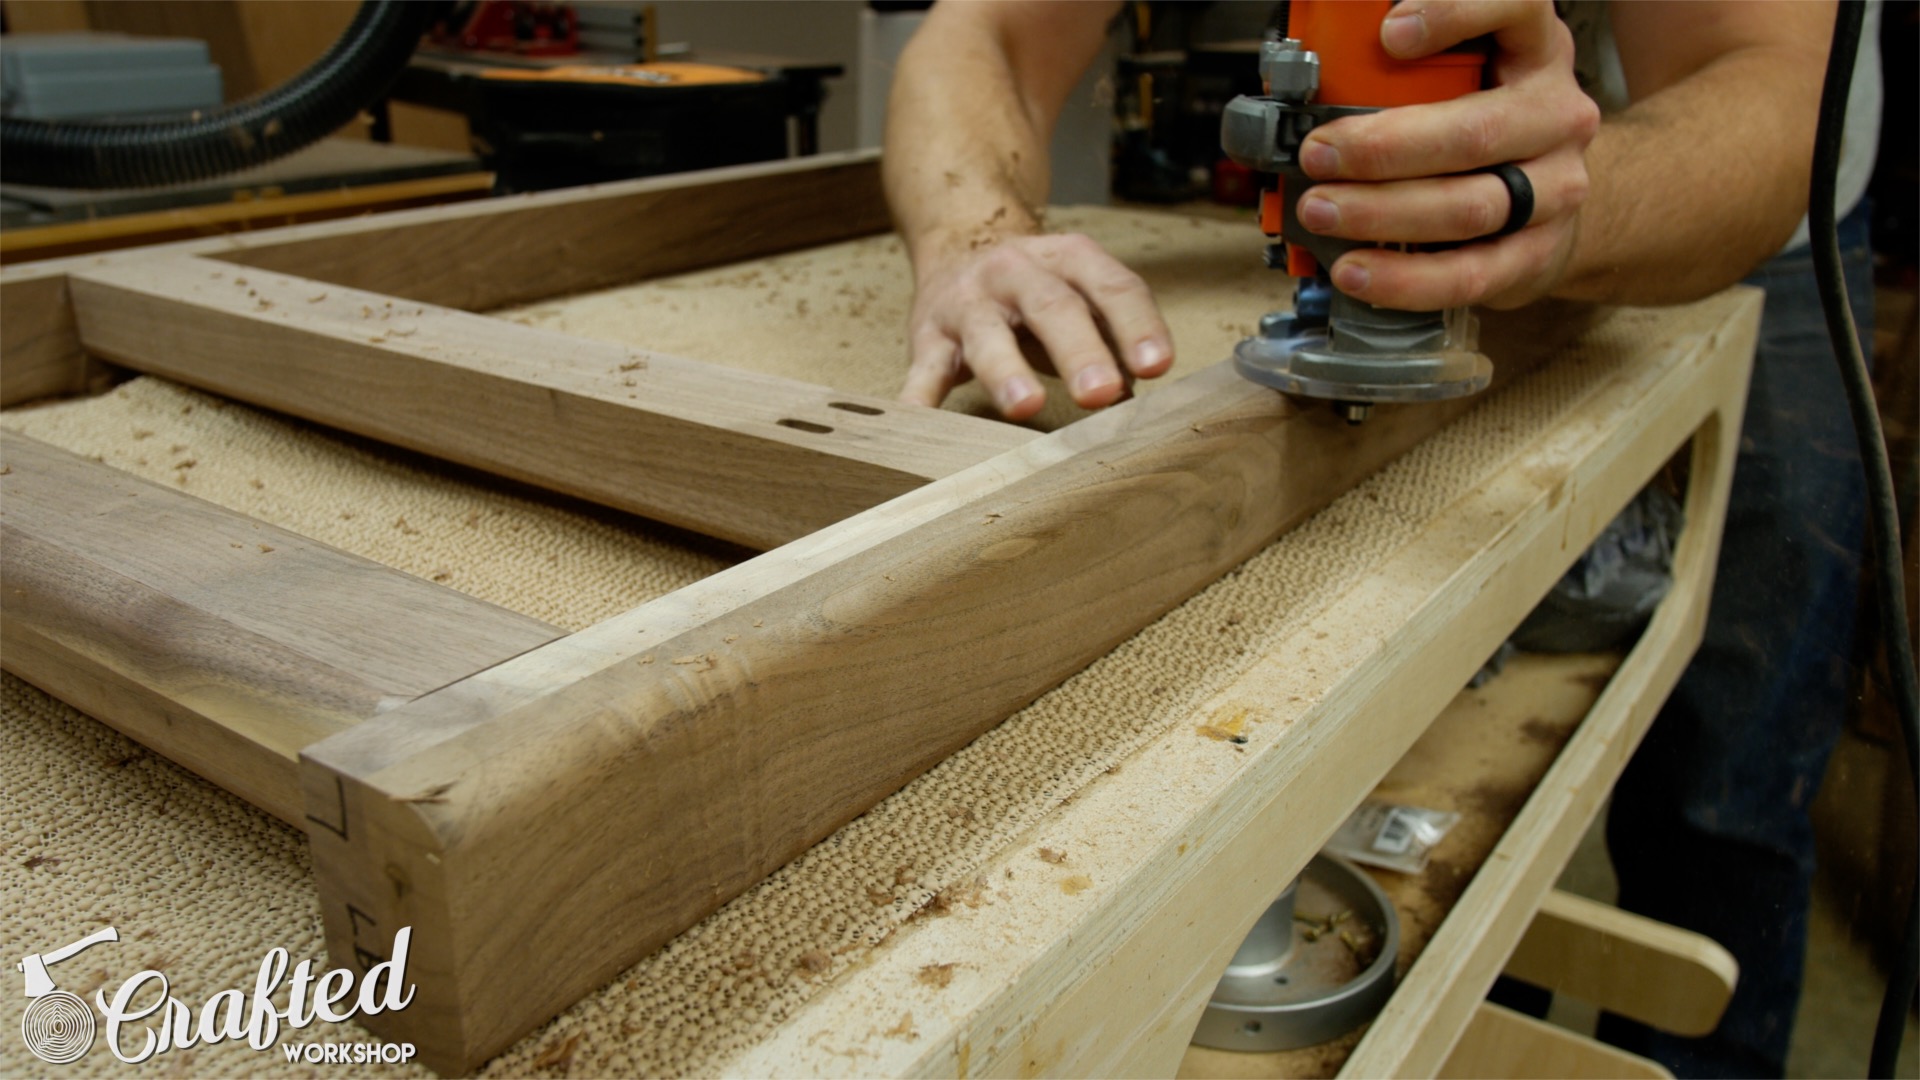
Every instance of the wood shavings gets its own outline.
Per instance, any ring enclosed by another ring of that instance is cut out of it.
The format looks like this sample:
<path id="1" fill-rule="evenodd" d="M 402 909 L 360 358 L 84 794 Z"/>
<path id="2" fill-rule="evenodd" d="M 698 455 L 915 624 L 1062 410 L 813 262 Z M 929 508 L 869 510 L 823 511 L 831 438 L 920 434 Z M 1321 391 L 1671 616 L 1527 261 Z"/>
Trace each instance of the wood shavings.
<path id="1" fill-rule="evenodd" d="M 533 1063 L 534 1069 L 563 1068 L 569 1064 L 582 1037 L 582 1033 L 576 1032 L 561 1042 L 549 1045 Z"/>

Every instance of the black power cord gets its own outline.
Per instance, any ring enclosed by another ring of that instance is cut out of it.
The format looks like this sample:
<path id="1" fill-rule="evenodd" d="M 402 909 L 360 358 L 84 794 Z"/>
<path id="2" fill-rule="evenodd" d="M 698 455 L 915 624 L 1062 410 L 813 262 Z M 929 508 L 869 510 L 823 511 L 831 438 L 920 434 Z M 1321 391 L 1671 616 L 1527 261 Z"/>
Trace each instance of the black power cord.
<path id="1" fill-rule="evenodd" d="M 360 110 L 379 100 L 406 66 L 422 35 L 445 10 L 445 4 L 420 0 L 365 0 L 347 30 L 324 56 L 283 85 L 233 104 L 177 116 L 129 121 L 44 121 L 10 117 L 0 120 L 0 155 L 5 158 L 7 180 L 14 183 L 79 188 L 144 187 L 204 179 L 266 162 L 309 145 L 350 121 Z"/>
<path id="2" fill-rule="evenodd" d="M 1920 693 L 1916 692 L 1915 660 L 1905 612 L 1901 543 L 1892 477 L 1876 404 L 1842 274 L 1835 206 L 1838 168 L 1850 86 L 1865 13 L 1865 0 L 1840 0 L 1824 82 L 1814 152 L 1809 213 L 1811 246 L 1817 282 L 1835 357 L 1847 394 L 1868 489 L 1869 533 L 1877 570 L 1879 621 L 1910 771 L 1920 791 Z M 1869 1077 L 1891 1077 L 1920 971 L 1920 890 L 1915 891 L 1900 952 L 1895 960 L 1879 1016 L 1869 1064 Z"/>

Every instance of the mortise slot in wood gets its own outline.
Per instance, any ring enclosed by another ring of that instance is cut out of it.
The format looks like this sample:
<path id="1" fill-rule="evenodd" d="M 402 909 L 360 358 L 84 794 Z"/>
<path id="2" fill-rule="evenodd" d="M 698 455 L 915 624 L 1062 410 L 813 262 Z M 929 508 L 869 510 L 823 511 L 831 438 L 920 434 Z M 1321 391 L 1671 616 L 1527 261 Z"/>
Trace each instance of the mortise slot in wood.
<path id="1" fill-rule="evenodd" d="M 828 403 L 830 408 L 856 413 L 862 415 L 874 416 L 883 415 L 883 410 L 871 406 L 848 402 L 836 401 Z"/>
<path id="2" fill-rule="evenodd" d="M 796 430 L 817 434 L 830 434 L 835 430 L 831 427 L 808 421 L 790 418 L 783 418 L 776 422 L 781 426 Z"/>

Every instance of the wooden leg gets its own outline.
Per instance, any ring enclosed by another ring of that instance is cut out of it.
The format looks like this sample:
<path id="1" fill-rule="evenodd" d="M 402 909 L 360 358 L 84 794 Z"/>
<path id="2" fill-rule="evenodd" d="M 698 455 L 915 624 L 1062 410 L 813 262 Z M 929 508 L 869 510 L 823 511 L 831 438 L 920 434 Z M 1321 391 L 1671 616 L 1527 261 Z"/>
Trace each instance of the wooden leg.
<path id="1" fill-rule="evenodd" d="M 1737 962 L 1727 950 L 1707 937 L 1557 890 L 1550 892 L 1506 966 L 1505 973 L 1535 985 L 1563 993 L 1668 1032 L 1686 1036 L 1703 1036 L 1715 1028 L 1732 994 L 1737 978 Z"/>
<path id="2" fill-rule="evenodd" d="M 1449 1057 L 1438 1072 L 1438 1077 L 1483 1080 L 1490 1078 L 1554 1077 L 1563 1080 L 1620 1080 L 1624 1078 L 1670 1078 L 1674 1075 L 1657 1063 L 1490 1003 L 1482 1003 Z"/>

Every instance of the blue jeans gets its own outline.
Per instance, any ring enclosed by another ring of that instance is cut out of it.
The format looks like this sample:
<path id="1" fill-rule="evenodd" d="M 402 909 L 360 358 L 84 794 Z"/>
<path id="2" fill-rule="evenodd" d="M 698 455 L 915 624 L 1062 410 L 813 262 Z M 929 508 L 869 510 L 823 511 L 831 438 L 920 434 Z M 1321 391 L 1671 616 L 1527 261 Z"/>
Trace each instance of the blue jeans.
<path id="1" fill-rule="evenodd" d="M 1865 496 L 1851 418 L 1831 350 L 1807 251 L 1778 256 L 1746 280 L 1766 289 L 1766 303 L 1712 603 L 1701 647 L 1617 784 L 1607 825 L 1607 845 L 1620 882 L 1620 907 L 1707 935 L 1731 950 L 1741 966 L 1737 989 L 1718 1030 L 1705 1038 L 1680 1038 L 1611 1016 L 1602 1018 L 1601 1037 L 1688 1076 L 1781 1077 L 1801 988 L 1815 843 L 1808 813 L 1848 707 Z M 1870 349 L 1873 304 L 1865 206 L 1841 222 L 1841 245 L 1855 318 Z"/>

